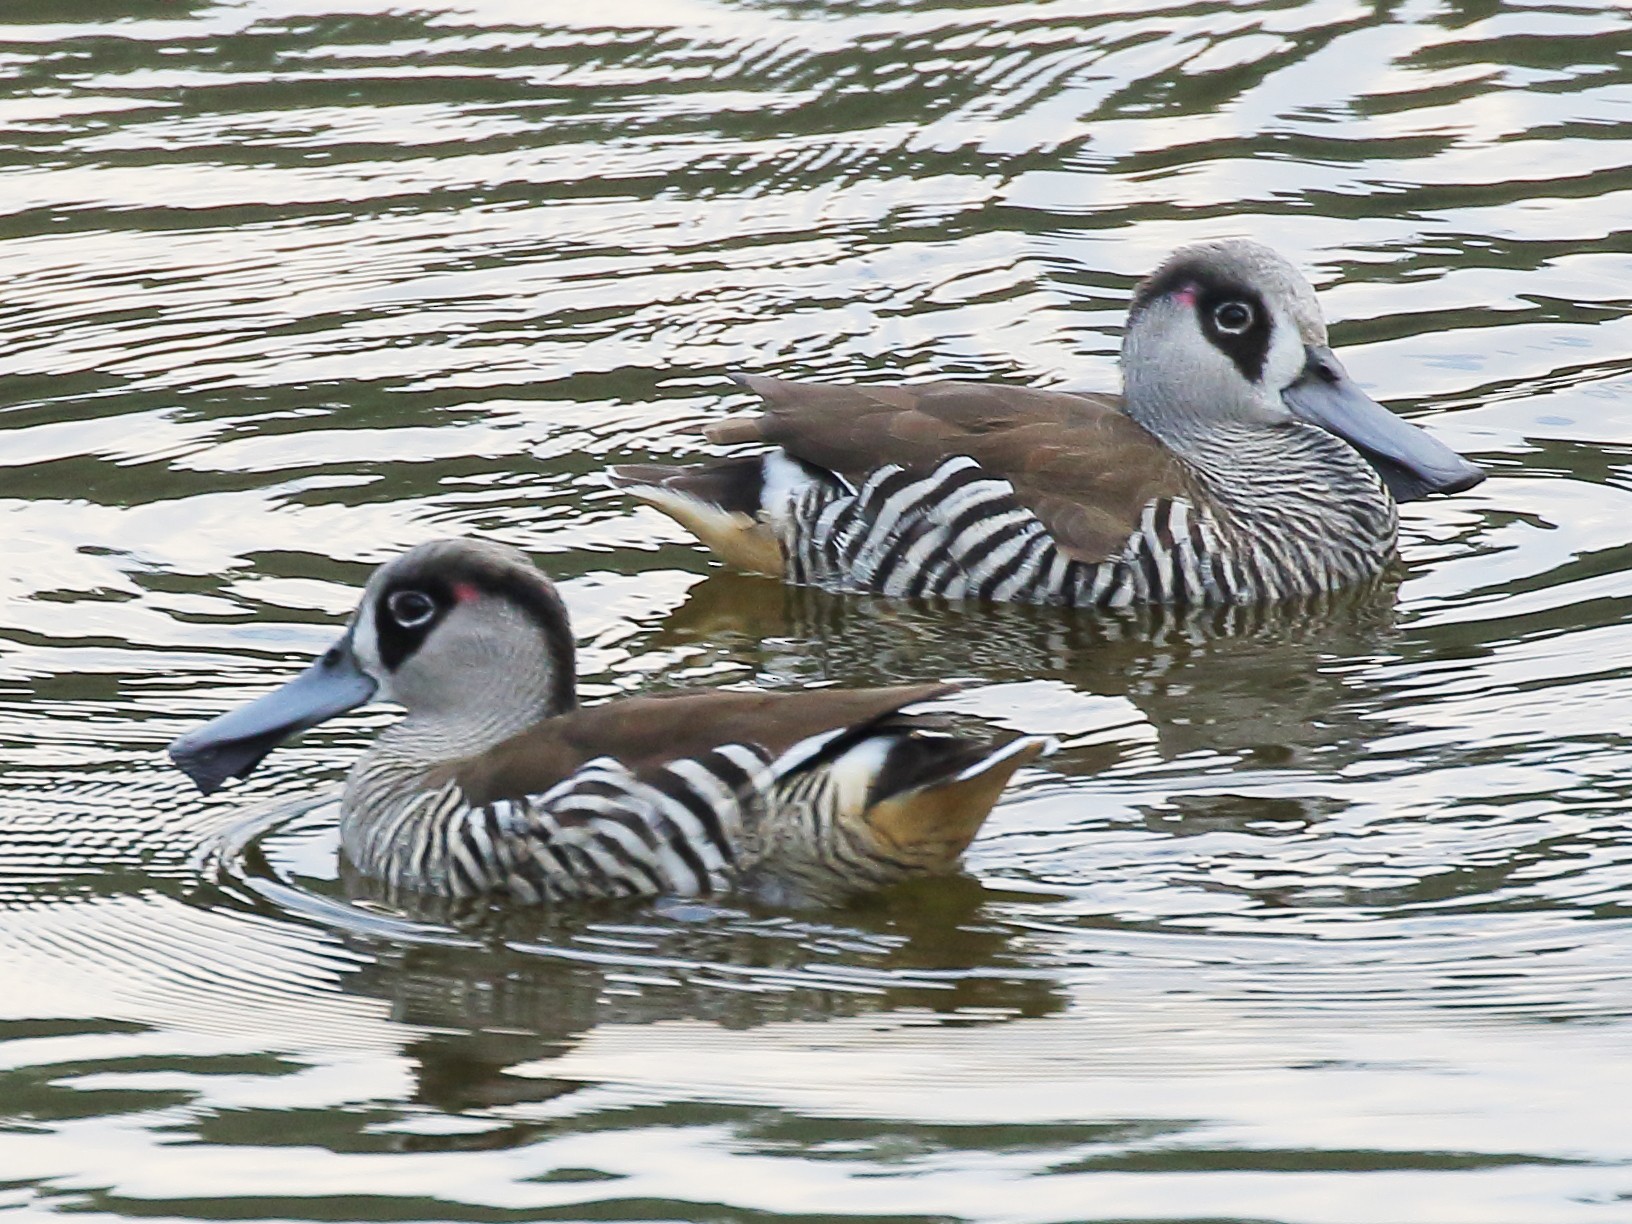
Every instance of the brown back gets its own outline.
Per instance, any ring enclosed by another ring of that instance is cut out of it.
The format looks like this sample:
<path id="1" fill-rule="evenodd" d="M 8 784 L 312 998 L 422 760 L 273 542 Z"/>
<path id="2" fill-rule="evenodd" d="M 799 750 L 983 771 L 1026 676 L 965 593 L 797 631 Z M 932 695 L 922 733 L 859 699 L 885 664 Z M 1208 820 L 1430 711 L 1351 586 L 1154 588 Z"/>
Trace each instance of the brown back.
<path id="1" fill-rule="evenodd" d="M 1120 553 L 1150 500 L 1188 492 L 1183 467 L 1164 446 L 1120 410 L 1120 397 L 951 382 L 905 387 L 840 386 L 796 383 L 761 376 L 740 380 L 766 400 L 767 410 L 757 418 L 730 421 L 708 428 L 708 437 L 717 442 L 765 441 L 858 484 L 872 470 L 891 462 L 914 471 L 928 471 L 948 457 L 964 454 L 1013 485 L 1019 502 L 1036 514 L 1065 553 L 1092 564 Z"/>
<path id="2" fill-rule="evenodd" d="M 775 756 L 808 737 L 839 728 L 869 724 L 911 704 L 953 691 L 954 686 L 933 683 L 878 689 L 773 693 L 712 690 L 619 700 L 547 719 L 481 755 L 443 767 L 430 781 L 436 786 L 454 777 L 470 803 L 477 805 L 538 794 L 558 783 L 591 759 L 610 755 L 641 777 L 675 760 L 700 756 L 718 746 L 733 743 L 756 745 Z"/>

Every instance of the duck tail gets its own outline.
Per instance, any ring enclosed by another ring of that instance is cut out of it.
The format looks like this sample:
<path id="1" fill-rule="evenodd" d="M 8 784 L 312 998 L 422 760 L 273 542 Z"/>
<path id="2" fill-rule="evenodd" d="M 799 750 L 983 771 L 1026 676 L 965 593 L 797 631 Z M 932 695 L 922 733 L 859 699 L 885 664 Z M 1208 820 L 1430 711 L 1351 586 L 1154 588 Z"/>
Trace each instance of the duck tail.
<path id="1" fill-rule="evenodd" d="M 793 500 L 802 486 L 823 479 L 826 475 L 778 450 L 758 455 L 729 459 L 699 466 L 623 465 L 609 469 L 611 483 L 675 519 L 722 559 L 739 568 L 773 576 L 785 574 L 785 557 L 780 528 L 789 521 Z"/>
<path id="2" fill-rule="evenodd" d="M 1017 769 L 1055 751 L 1058 743 L 1050 737 L 1023 737 L 994 750 L 949 736 L 917 735 L 897 741 L 874 780 L 863 817 L 881 851 L 891 858 L 918 864 L 926 871 L 950 871 L 979 830 Z"/>
<path id="3" fill-rule="evenodd" d="M 752 824 L 739 865 L 744 885 L 769 904 L 800 905 L 840 903 L 915 877 L 951 873 L 1017 769 L 1058 748 L 1053 738 L 1029 736 L 995 747 L 934 728 L 931 717 L 898 711 L 801 740 L 772 762 L 766 808 Z"/>

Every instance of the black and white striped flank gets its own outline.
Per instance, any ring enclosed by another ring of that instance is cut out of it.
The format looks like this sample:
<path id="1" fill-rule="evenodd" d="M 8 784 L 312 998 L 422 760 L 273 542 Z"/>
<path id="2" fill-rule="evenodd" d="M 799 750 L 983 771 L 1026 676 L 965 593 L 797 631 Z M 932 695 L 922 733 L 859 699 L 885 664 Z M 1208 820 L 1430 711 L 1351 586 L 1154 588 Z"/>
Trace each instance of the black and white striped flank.
<path id="1" fill-rule="evenodd" d="M 542 794 L 471 806 L 453 782 L 434 790 L 420 789 L 393 761 L 365 762 L 348 787 L 347 804 L 358 814 L 343 828 L 343 849 L 354 866 L 387 887 L 460 899 L 491 897 L 526 903 L 748 893 L 770 904 L 803 905 L 876 889 L 930 869 L 931 858 L 915 859 L 886 849 L 870 834 L 866 814 L 897 751 L 921 758 L 927 743 L 945 743 L 949 763 L 961 750 L 982 770 L 1027 746 L 1025 739 L 987 754 L 947 736 L 922 732 L 908 721 L 865 730 L 842 729 L 805 739 L 774 759 L 755 745 L 728 744 L 637 777 L 612 757 L 595 758 Z"/>
<path id="2" fill-rule="evenodd" d="M 979 598 L 1047 603 L 1074 602 L 1066 595 L 1082 583 L 1086 567 L 1062 555 L 1036 516 L 1019 505 L 1009 482 L 989 475 L 972 459 L 960 456 L 946 460 L 928 474 L 915 473 L 893 464 L 876 469 L 854 493 L 827 482 L 811 482 L 798 490 L 791 517 L 797 534 L 787 545 L 790 577 L 795 581 L 907 597 Z"/>
<path id="3" fill-rule="evenodd" d="M 1348 454 L 1350 478 L 1310 485 L 1307 472 L 1323 468 L 1290 463 L 1284 438 L 1273 462 L 1244 472 L 1233 455 L 1229 479 L 1212 479 L 1196 464 L 1195 496 L 1155 498 L 1145 506 L 1120 553 L 1096 564 L 1066 556 L 1040 520 L 1017 500 L 1012 485 L 962 455 L 949 458 L 927 473 L 889 464 L 874 470 L 857 489 L 831 478 L 808 481 L 792 491 L 786 511 L 769 515 L 782 537 L 789 580 L 836 590 L 910 597 L 991 600 L 1108 608 L 1145 604 L 1198 605 L 1236 604 L 1327 593 L 1377 574 L 1393 554 L 1397 527 L 1395 506 L 1367 465 Z M 1310 450 L 1344 446 L 1312 429 L 1293 436 Z"/>
<path id="4" fill-rule="evenodd" d="M 345 842 L 347 855 L 359 869 L 393 887 L 463 898 L 489 894 L 527 903 L 720 893 L 731 889 L 744 828 L 757 819 L 771 781 L 766 753 L 752 746 L 724 745 L 700 757 L 675 761 L 642 779 L 608 756 L 592 760 L 542 794 L 470 806 L 454 782 L 436 791 L 370 795 L 367 777 L 360 778 L 355 801 L 371 813 Z"/>

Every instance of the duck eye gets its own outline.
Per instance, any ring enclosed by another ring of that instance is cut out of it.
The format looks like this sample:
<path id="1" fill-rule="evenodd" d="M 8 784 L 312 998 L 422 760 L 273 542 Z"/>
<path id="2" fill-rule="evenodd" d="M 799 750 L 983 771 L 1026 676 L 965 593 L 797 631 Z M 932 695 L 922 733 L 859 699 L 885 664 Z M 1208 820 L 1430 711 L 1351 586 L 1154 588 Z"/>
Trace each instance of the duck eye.
<path id="1" fill-rule="evenodd" d="M 1232 299 L 1224 302 L 1215 307 L 1212 314 L 1213 322 L 1219 331 L 1231 335 L 1240 335 L 1250 328 L 1254 320 L 1254 312 L 1251 306 L 1244 301 Z"/>
<path id="2" fill-rule="evenodd" d="M 437 605 L 431 597 L 417 590 L 403 590 L 392 593 L 387 600 L 387 608 L 393 620 L 403 628 L 415 628 L 425 625 L 436 615 Z"/>

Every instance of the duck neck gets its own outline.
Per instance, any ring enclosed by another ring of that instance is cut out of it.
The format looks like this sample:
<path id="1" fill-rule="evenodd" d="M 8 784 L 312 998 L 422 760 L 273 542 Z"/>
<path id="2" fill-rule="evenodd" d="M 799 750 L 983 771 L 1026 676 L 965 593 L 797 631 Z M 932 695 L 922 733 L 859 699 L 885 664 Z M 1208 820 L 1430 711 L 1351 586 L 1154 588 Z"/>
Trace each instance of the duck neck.
<path id="1" fill-rule="evenodd" d="M 368 755 L 431 766 L 475 756 L 492 748 L 532 725 L 562 711 L 532 706 L 526 713 L 496 708 L 445 715 L 426 713 L 413 714 L 388 728 L 378 738 Z"/>
<path id="2" fill-rule="evenodd" d="M 415 702 L 407 716 L 381 733 L 363 759 L 376 766 L 389 765 L 398 773 L 414 775 L 447 763 L 481 754 L 537 723 L 577 708 L 572 656 L 558 662 L 545 653 L 520 653 L 506 659 L 503 668 L 484 668 L 474 672 L 495 678 L 486 688 L 465 687 L 456 692 L 427 694 Z"/>
<path id="3" fill-rule="evenodd" d="M 1392 502 L 1373 467 L 1345 441 L 1318 427 L 1294 420 L 1270 424 L 1228 423 L 1198 434 L 1163 439 L 1199 480 L 1218 506 L 1247 514 L 1304 502 L 1326 506 L 1333 516 L 1346 517 L 1354 507 L 1364 506 L 1369 514 L 1386 506 L 1392 519 Z"/>

